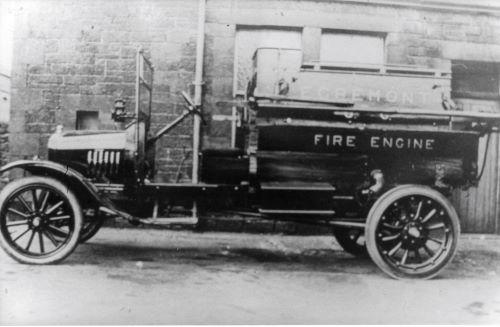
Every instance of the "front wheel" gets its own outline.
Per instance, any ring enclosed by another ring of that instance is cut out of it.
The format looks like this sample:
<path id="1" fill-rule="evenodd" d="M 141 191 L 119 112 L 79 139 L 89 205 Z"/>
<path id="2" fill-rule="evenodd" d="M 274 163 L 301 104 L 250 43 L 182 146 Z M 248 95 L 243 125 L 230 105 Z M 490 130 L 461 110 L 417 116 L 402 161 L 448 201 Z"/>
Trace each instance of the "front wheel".
<path id="1" fill-rule="evenodd" d="M 386 273 L 395 278 L 420 278 L 427 279 L 436 276 L 451 260 L 455 253 L 460 230 L 458 216 L 450 202 L 440 193 L 435 190 L 425 186 L 413 185 L 403 185 L 390 190 L 379 198 L 370 210 L 365 229 L 365 235 L 368 252 L 373 261 Z"/>
<path id="2" fill-rule="evenodd" d="M 69 255 L 77 246 L 82 225 L 82 211 L 77 199 L 71 190 L 59 181 L 49 177 L 27 177 L 15 181 L 7 185 L 0 193 L 0 244 L 9 256 L 22 263 L 35 264 L 49 264 L 59 262 Z"/>

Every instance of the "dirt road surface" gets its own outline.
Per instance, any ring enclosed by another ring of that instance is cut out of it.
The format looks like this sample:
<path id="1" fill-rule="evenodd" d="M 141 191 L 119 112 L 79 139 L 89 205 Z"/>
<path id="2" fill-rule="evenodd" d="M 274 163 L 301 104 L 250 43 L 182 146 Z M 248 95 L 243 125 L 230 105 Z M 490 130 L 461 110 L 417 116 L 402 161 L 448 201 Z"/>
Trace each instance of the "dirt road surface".
<path id="1" fill-rule="evenodd" d="M 61 264 L 49 266 L 33 266 L 17 264 L 0 250 L 0 324 L 226 324 L 290 324 L 399 324 L 500 323 L 500 237 L 492 236 L 466 235 L 461 237 L 458 253 L 453 262 L 438 278 L 427 281 L 399 281 L 388 278 L 368 259 L 358 259 L 344 253 L 330 236 L 293 236 L 216 233 L 200 233 L 185 231 L 118 229 L 105 228 L 87 244 L 79 246 L 75 252 Z"/>

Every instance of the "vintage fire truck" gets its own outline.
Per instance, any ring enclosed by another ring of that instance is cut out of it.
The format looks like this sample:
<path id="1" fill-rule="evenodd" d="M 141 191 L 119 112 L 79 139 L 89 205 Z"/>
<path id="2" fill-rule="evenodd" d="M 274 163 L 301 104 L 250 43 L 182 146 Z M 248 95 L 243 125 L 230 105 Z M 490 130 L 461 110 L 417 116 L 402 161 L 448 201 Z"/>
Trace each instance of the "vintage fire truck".
<path id="1" fill-rule="evenodd" d="M 199 213 L 221 210 L 246 212 L 264 219 L 290 220 L 331 226 L 338 242 L 346 251 L 359 256 L 367 255 L 387 274 L 396 278 L 430 278 L 438 274 L 451 260 L 456 250 L 460 228 L 457 213 L 447 198 L 453 188 L 472 186 L 480 179 L 485 159 L 478 151 L 479 139 L 496 130 L 500 120 L 500 114 L 464 112 L 441 106 L 448 97 L 440 95 L 436 100 L 437 108 L 406 108 L 402 106 L 368 107 L 350 100 L 310 98 L 294 93 L 300 83 L 308 83 L 307 74 L 314 74 L 314 67 L 286 70 L 268 67 L 273 58 L 295 60 L 297 53 L 289 49 L 259 49 L 255 55 L 256 68 L 244 99 L 238 104 L 235 147 L 225 149 L 204 149 L 200 154 L 200 183 L 156 182 L 154 178 L 156 142 L 186 118 L 202 113 L 186 93 L 182 94 L 186 104 L 186 112 L 159 131 L 151 131 L 151 100 L 153 67 L 140 51 L 137 56 L 136 93 L 133 112 L 127 112 L 123 100 L 117 100 L 111 117 L 124 128 L 115 130 L 89 131 L 56 131 L 48 141 L 48 160 L 23 160 L 10 163 L 1 168 L 1 173 L 22 170 L 0 193 L 0 244 L 7 254 L 19 262 L 31 264 L 48 264 L 61 261 L 71 253 L 78 244 L 89 239 L 99 230 L 105 218 L 120 217 L 135 223 L 154 223 L 177 207 L 190 208 L 195 201 Z M 417 81 L 414 88 L 436 89 L 436 85 Z M 324 74 L 317 74 L 318 84 L 329 84 Z M 402 72 L 383 72 L 388 79 Z M 164 218 L 173 223 L 186 219 Z M 282 72 L 279 79 L 267 77 Z M 444 84 L 449 83 L 449 78 L 441 76 Z M 366 83 L 377 84 L 376 79 Z"/>

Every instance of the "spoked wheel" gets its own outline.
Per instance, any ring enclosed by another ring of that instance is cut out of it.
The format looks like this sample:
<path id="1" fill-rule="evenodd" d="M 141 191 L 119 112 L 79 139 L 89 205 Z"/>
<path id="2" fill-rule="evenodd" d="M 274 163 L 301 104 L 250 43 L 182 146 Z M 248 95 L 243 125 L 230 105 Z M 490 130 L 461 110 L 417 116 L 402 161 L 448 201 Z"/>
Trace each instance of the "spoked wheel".
<path id="1" fill-rule="evenodd" d="M 342 248 L 347 252 L 355 256 L 360 257 L 364 257 L 368 255 L 366 244 L 364 236 L 364 229 L 346 228 L 334 228 L 333 233 L 337 241 Z"/>
<path id="2" fill-rule="evenodd" d="M 450 261 L 455 253 L 460 228 L 457 213 L 449 201 L 440 193 L 428 187 L 415 185 L 404 185 L 390 190 L 376 201 L 369 213 L 365 230 L 367 248 L 371 258 L 384 272 L 395 278 L 431 278 L 438 274 Z"/>
<path id="3" fill-rule="evenodd" d="M 48 264 L 57 262 L 62 260 L 72 252 L 77 245 L 82 224 L 82 214 L 80 206 L 74 194 L 63 184 L 55 179 L 44 177 L 29 177 L 17 180 L 7 185 L 0 193 L 0 245 L 11 257 L 22 263 L 39 264 Z"/>
<path id="4" fill-rule="evenodd" d="M 99 230 L 102 226 L 104 222 L 104 218 L 99 213 L 98 208 L 89 209 L 84 211 L 84 220 L 82 228 L 80 235 L 79 243 L 83 243 L 87 241 L 93 237 Z"/>

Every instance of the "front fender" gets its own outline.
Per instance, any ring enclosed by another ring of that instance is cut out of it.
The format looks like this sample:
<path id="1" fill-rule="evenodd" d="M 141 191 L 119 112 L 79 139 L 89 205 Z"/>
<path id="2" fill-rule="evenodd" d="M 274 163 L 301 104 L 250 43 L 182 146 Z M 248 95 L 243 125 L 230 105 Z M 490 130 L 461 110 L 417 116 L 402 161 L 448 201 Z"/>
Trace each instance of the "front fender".
<path id="1" fill-rule="evenodd" d="M 115 206 L 113 202 L 104 195 L 100 194 L 97 188 L 79 172 L 67 166 L 55 162 L 43 160 L 19 160 L 0 167 L 0 175 L 10 170 L 17 168 L 25 170 L 34 175 L 49 176 L 59 180 L 73 190 L 75 190 L 79 201 L 86 201 L 98 205 L 100 210 L 113 215 L 122 217 L 130 221 L 136 221 L 137 219 L 127 213 L 122 211 Z"/>
<path id="2" fill-rule="evenodd" d="M 108 201 L 104 200 L 99 193 L 97 188 L 80 173 L 69 167 L 51 161 L 41 160 L 20 160 L 5 165 L 0 168 L 0 175 L 10 170 L 18 168 L 25 170 L 34 175 L 50 176 L 59 180 L 77 191 L 78 195 L 84 195 L 88 201 L 89 200 L 94 201 L 100 204 L 106 205 Z M 82 194 L 79 192 L 81 191 L 85 192 Z"/>

